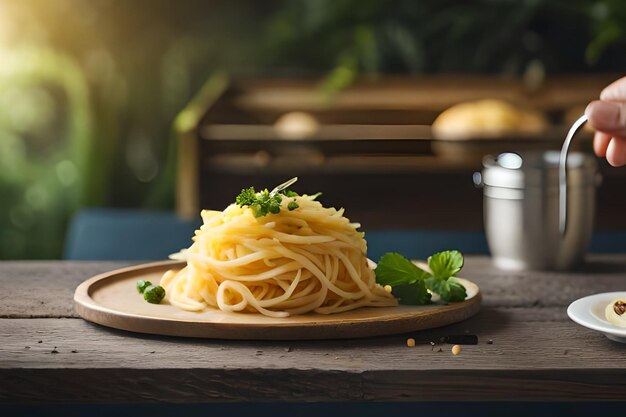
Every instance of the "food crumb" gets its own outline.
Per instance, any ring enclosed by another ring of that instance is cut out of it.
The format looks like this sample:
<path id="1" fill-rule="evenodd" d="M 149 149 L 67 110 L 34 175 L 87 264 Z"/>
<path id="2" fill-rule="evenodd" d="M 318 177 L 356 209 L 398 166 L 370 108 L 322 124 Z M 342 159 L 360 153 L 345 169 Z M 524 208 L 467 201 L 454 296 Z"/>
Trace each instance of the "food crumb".
<path id="1" fill-rule="evenodd" d="M 37 343 L 41 344 L 42 343 L 44 342 L 41 340 L 40 339 Z"/>
<path id="2" fill-rule="evenodd" d="M 454 345 L 451 350 L 453 355 L 458 355 L 460 354 L 462 349 L 460 345 Z"/>
<path id="3" fill-rule="evenodd" d="M 71 353 L 78 353 L 78 351 L 76 350 L 72 350 Z"/>
<path id="4" fill-rule="evenodd" d="M 493 345 L 493 340 L 491 339 L 490 338 L 487 342 L 487 344 L 491 345 L 492 343 Z"/>
<path id="5" fill-rule="evenodd" d="M 30 346 L 25 346 L 24 349 L 30 349 Z"/>
<path id="6" fill-rule="evenodd" d="M 156 351 L 151 351 L 150 354 L 152 354 L 156 353 Z"/>
<path id="7" fill-rule="evenodd" d="M 568 354 L 568 350 L 565 350 L 564 353 L 564 355 L 567 355 Z"/>
<path id="8" fill-rule="evenodd" d="M 406 345 L 409 347 L 414 347 L 416 342 L 414 338 L 408 338 L 406 341 Z"/>
<path id="9" fill-rule="evenodd" d="M 442 352 L 442 348 L 440 347 L 437 352 Z"/>
<path id="10" fill-rule="evenodd" d="M 391 293 L 392 291 L 392 287 L 390 285 L 386 285 L 383 287 L 384 289 L 387 293 Z"/>
<path id="11" fill-rule="evenodd" d="M 56 351 L 56 346 L 55 349 L 54 349 L 49 353 L 53 354 L 57 354 L 59 353 L 57 349 Z"/>

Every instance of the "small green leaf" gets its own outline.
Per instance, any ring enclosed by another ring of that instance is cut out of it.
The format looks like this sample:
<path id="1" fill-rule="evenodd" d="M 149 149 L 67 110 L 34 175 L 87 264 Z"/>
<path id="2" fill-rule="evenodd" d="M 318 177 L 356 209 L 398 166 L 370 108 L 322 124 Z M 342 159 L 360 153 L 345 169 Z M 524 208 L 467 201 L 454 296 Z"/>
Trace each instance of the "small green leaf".
<path id="1" fill-rule="evenodd" d="M 434 277 L 429 277 L 425 282 L 426 287 L 431 291 L 439 295 L 445 302 L 457 302 L 464 301 L 466 297 L 466 291 L 463 285 L 455 278 L 451 277 L 446 280 L 438 279 Z"/>
<path id="2" fill-rule="evenodd" d="M 428 304 L 431 299 L 431 294 L 427 291 L 423 280 L 418 280 L 410 284 L 403 284 L 393 287 L 392 294 L 399 299 L 400 304 L 409 305 L 419 305 Z"/>
<path id="3" fill-rule="evenodd" d="M 299 207 L 298 203 L 294 200 L 295 201 L 289 202 L 288 206 L 288 210 L 291 211 L 292 211 L 298 208 Z"/>
<path id="4" fill-rule="evenodd" d="M 381 257 L 375 270 L 377 282 L 382 285 L 390 285 L 393 287 L 397 285 L 408 284 L 412 284 L 418 280 L 422 280 L 429 276 L 429 274 L 416 266 L 410 261 L 398 253 L 387 253 Z"/>
<path id="5" fill-rule="evenodd" d="M 434 276 L 439 279 L 446 279 L 455 275 L 462 269 L 464 262 L 463 256 L 460 251 L 452 250 L 437 253 L 431 256 L 428 260 L 428 264 L 431 271 Z"/>
<path id="6" fill-rule="evenodd" d="M 299 194 L 291 190 L 285 190 L 281 193 L 287 197 L 298 197 L 299 195 Z"/>
<path id="7" fill-rule="evenodd" d="M 463 301 L 467 298 L 467 293 L 465 288 L 456 278 L 452 277 L 447 280 L 447 282 L 450 288 L 448 299 L 447 297 L 446 301 L 457 302 Z"/>

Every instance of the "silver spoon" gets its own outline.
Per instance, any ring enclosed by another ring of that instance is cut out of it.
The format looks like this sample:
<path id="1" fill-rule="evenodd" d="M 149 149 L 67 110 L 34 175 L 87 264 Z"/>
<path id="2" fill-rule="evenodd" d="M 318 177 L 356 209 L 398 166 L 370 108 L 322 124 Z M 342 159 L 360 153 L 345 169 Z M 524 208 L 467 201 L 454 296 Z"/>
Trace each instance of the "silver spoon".
<path id="1" fill-rule="evenodd" d="M 561 236 L 565 235 L 567 227 L 567 160 L 569 148 L 574 135 L 579 129 L 588 119 L 587 115 L 583 115 L 573 123 L 568 133 L 561 149 L 559 161 L 559 229 Z"/>

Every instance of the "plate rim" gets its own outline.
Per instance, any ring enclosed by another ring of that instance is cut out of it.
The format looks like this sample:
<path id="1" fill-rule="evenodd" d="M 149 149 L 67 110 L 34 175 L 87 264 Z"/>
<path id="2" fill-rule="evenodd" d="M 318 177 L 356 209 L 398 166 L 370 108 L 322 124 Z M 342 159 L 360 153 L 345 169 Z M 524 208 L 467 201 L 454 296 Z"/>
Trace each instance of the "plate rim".
<path id="1" fill-rule="evenodd" d="M 626 298 L 626 291 L 612 291 L 593 294 L 582 297 L 570 303 L 567 309 L 567 314 L 570 319 L 580 325 L 589 329 L 603 333 L 626 338 L 626 327 L 623 328 L 615 325 L 607 321 L 601 321 L 590 311 L 594 301 L 602 297 L 614 296 L 619 298 L 618 294 L 622 294 L 622 297 Z M 585 313 L 578 313 L 579 309 Z"/>
<path id="2" fill-rule="evenodd" d="M 109 327 L 141 333 L 217 339 L 238 339 L 243 340 L 243 338 L 187 335 L 185 331 L 180 329 L 169 332 L 159 332 L 136 330 L 133 322 L 151 323 L 155 325 L 168 323 L 173 325 L 194 327 L 205 325 L 213 328 L 217 331 L 228 329 L 258 331 L 269 327 L 276 328 L 289 332 L 304 328 L 319 328 L 326 329 L 341 328 L 345 326 L 364 326 L 371 323 L 402 322 L 417 318 L 421 315 L 410 311 L 399 312 L 392 317 L 382 317 L 378 318 L 366 317 L 351 318 L 348 323 L 342 321 L 342 313 L 332 314 L 337 320 L 284 323 L 269 323 L 265 324 L 251 323 L 219 322 L 202 322 L 181 318 L 169 317 L 165 318 L 149 316 L 115 309 L 102 305 L 92 298 L 90 293 L 97 283 L 105 280 L 118 278 L 131 273 L 137 273 L 143 271 L 166 269 L 185 265 L 185 261 L 174 260 L 159 261 L 126 266 L 101 273 L 89 278 L 78 285 L 73 298 L 75 310 L 85 320 Z M 482 300 L 482 293 L 477 285 L 468 279 L 458 278 L 475 286 L 476 294 L 472 297 L 462 302 L 442 305 L 446 310 L 434 314 L 442 315 L 468 310 L 466 317 L 460 320 L 452 320 L 441 326 L 455 323 L 471 317 L 478 313 Z M 128 320 L 130 325 L 122 326 L 109 324 L 98 318 L 98 314 L 116 318 L 122 318 Z M 371 335 L 342 337 L 325 337 L 329 339 L 333 339 L 380 336 L 398 333 L 399 332 L 384 332 Z M 306 338 L 258 337 L 247 339 L 264 340 L 303 340 Z M 311 336 L 311 340 L 322 338 Z M 423 329 L 431 328 L 440 326 L 432 326 Z"/>

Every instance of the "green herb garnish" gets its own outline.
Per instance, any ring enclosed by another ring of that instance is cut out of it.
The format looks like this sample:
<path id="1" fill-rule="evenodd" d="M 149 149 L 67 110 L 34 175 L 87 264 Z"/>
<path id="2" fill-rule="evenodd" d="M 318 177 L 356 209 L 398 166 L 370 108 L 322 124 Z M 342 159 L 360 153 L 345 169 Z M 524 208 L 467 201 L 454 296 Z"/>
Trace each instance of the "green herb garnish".
<path id="1" fill-rule="evenodd" d="M 296 177 L 276 187 L 271 192 L 266 189 L 258 192 L 252 187 L 242 189 L 241 193 L 236 198 L 236 203 L 241 207 L 251 207 L 256 218 L 265 216 L 269 214 L 276 214 L 280 213 L 283 198 L 294 198 L 287 205 L 288 210 L 292 211 L 298 208 L 299 206 L 295 199 L 299 194 L 287 188 L 298 180 Z M 312 196 L 307 197 L 314 200 L 322 193 L 318 193 Z"/>
<path id="2" fill-rule="evenodd" d="M 164 298 L 166 293 L 163 287 L 159 286 L 149 285 L 144 291 L 143 295 L 145 300 L 150 303 L 155 304 L 159 304 Z"/>
<path id="3" fill-rule="evenodd" d="M 413 305 L 430 303 L 431 295 L 427 290 L 437 293 L 445 301 L 450 302 L 463 301 L 466 296 L 466 290 L 454 276 L 461 270 L 464 261 L 461 253 L 457 251 L 444 251 L 432 255 L 428 260 L 430 272 L 423 270 L 398 253 L 388 253 L 382 256 L 375 271 L 377 282 L 381 285 L 391 285 L 393 294 L 398 298 L 401 304 L 408 304 Z"/>
<path id="4" fill-rule="evenodd" d="M 139 280 L 136 283 L 136 287 L 137 291 L 141 294 L 144 293 L 144 292 L 147 287 L 152 285 L 153 284 L 149 281 Z"/>
<path id="5" fill-rule="evenodd" d="M 236 204 L 242 207 L 245 206 L 251 206 L 255 203 L 257 198 L 256 192 L 253 186 L 248 188 L 244 189 L 243 188 L 240 194 L 236 198 Z"/>
<path id="6" fill-rule="evenodd" d="M 428 264 L 433 276 L 442 279 L 446 279 L 457 274 L 462 268 L 464 264 L 463 255 L 458 251 L 452 250 L 437 253 L 428 258 Z"/>
<path id="7" fill-rule="evenodd" d="M 379 261 L 375 271 L 377 282 L 381 285 L 390 285 L 392 288 L 392 293 L 399 299 L 402 304 L 426 304 L 430 301 L 431 295 L 426 291 L 425 280 L 429 275 L 427 272 L 419 268 L 410 261 L 398 253 L 386 253 Z"/>
<path id="8" fill-rule="evenodd" d="M 454 277 L 461 269 L 464 264 L 463 255 L 458 251 L 448 251 L 440 252 L 433 255 L 428 259 L 428 264 L 433 276 L 426 279 L 426 284 L 427 288 L 441 296 L 441 298 L 447 301 L 463 301 L 466 296 L 465 288 Z"/>

